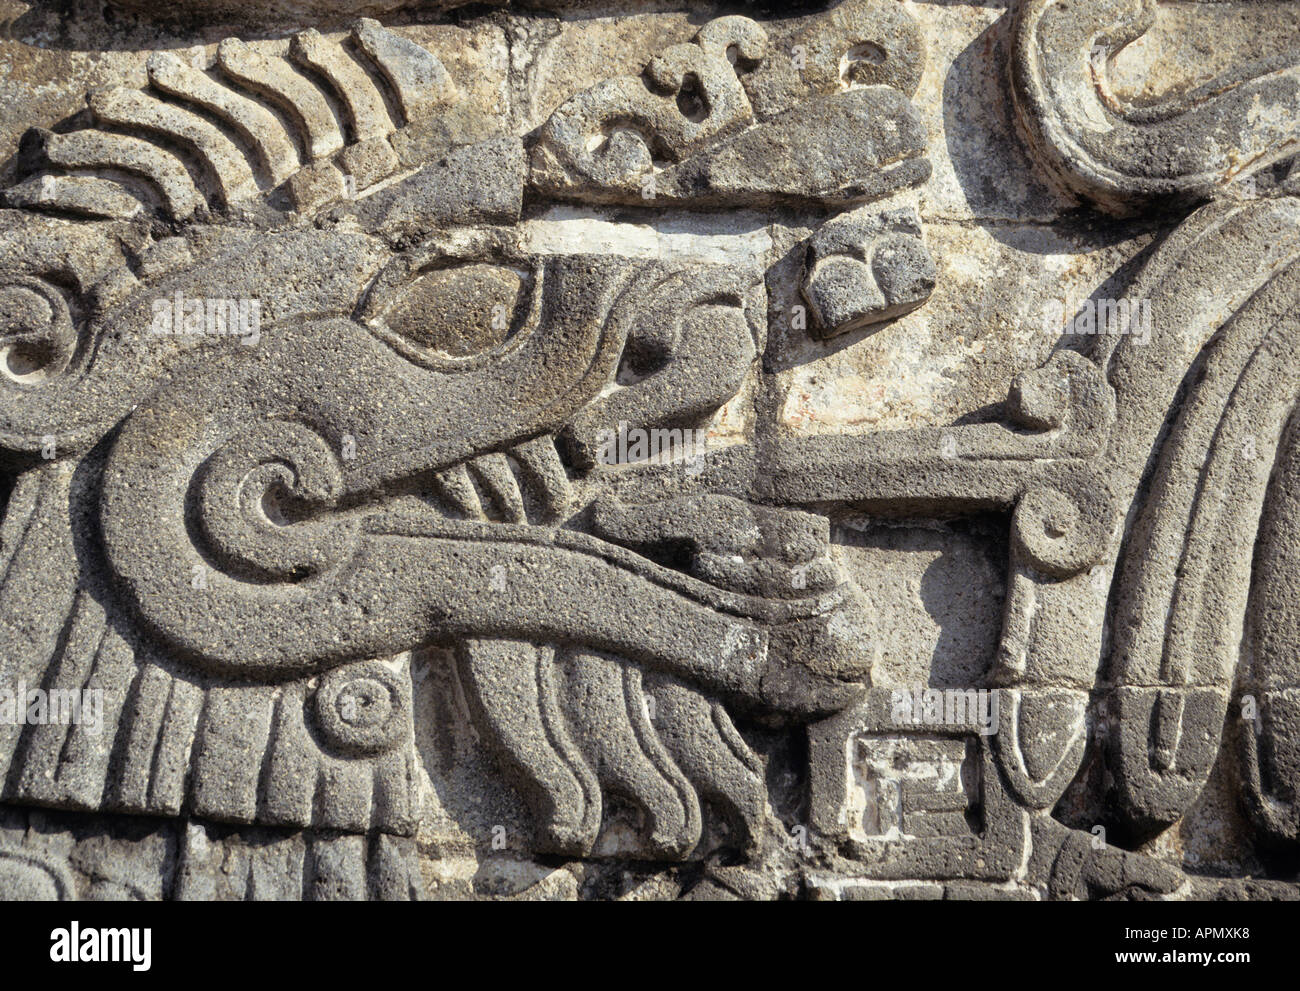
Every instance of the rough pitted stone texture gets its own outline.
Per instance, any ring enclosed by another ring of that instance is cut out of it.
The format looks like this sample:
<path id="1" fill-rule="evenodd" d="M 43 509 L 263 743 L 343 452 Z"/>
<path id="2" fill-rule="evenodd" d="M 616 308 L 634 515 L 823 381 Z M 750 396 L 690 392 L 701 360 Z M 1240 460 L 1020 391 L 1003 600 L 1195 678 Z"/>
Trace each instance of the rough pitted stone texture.
<path id="1" fill-rule="evenodd" d="M 7 899 L 1298 899 L 1294 865 L 1300 837 L 1300 426 L 1294 410 L 1300 379 L 1300 3 L 816 0 L 792 3 L 391 0 L 64 4 L 0 3 L 0 502 L 0 897 Z"/>

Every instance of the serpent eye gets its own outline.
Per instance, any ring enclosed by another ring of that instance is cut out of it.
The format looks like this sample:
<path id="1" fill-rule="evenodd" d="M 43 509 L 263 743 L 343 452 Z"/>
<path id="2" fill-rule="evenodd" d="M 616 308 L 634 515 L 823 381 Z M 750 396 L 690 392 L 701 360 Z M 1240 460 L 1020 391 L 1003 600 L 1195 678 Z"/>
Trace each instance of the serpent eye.
<path id="1" fill-rule="evenodd" d="M 424 272 L 402 285 L 395 299 L 382 311 L 381 320 L 388 331 L 431 359 L 464 360 L 494 352 L 505 346 L 519 327 L 530 296 L 531 280 L 529 273 L 507 266 L 483 263 L 473 263 L 456 267 L 435 269 Z"/>

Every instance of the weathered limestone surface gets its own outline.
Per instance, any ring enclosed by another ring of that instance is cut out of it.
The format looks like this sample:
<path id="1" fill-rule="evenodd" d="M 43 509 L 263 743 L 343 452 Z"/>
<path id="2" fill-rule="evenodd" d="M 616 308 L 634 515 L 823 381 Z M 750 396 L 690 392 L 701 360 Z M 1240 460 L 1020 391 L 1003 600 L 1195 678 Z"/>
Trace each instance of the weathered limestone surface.
<path id="1" fill-rule="evenodd" d="M 665 2 L 348 0 L 1 2 L 0 90 L 0 898 L 263 899 L 1294 899 L 1300 827 L 1300 357 L 1300 2 L 1247 0 Z"/>

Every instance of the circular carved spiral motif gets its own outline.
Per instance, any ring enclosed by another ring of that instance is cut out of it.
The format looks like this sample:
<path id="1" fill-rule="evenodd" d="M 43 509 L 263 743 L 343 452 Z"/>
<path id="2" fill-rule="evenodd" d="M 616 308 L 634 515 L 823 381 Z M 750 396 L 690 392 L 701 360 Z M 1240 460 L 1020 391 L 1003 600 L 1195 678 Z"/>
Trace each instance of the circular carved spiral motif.
<path id="1" fill-rule="evenodd" d="M 71 358 L 76 342 L 76 334 L 66 302 L 56 288 L 38 279 L 11 275 L 0 288 L 0 370 L 9 381 L 21 386 L 37 386 L 62 373 Z"/>
<path id="2" fill-rule="evenodd" d="M 296 580 L 327 570 L 354 553 L 356 541 L 356 523 L 331 516 L 293 521 L 284 519 L 277 496 L 311 507 L 328 507 L 343 489 L 342 474 L 335 455 L 323 438 L 297 422 L 270 421 L 251 426 L 234 436 L 208 460 L 198 491 L 200 520 L 212 554 L 230 571 L 272 581 Z"/>
<path id="3" fill-rule="evenodd" d="M 1062 578 L 1077 574 L 1098 561 L 1103 553 L 1106 535 L 1110 522 L 1109 505 L 1101 492 L 1093 492 L 1090 498 L 1080 498 L 1081 492 L 1068 493 L 1054 487 L 1037 487 L 1029 490 L 1020 500 L 1013 515 L 1013 539 L 1028 563 L 1042 573 Z"/>
<path id="4" fill-rule="evenodd" d="M 317 724 L 331 745 L 340 751 L 356 756 L 372 756 L 391 749 L 401 742 L 410 719 L 410 700 L 406 687 L 396 674 L 378 662 L 367 662 L 338 669 L 323 677 L 314 697 L 314 706 Z"/>

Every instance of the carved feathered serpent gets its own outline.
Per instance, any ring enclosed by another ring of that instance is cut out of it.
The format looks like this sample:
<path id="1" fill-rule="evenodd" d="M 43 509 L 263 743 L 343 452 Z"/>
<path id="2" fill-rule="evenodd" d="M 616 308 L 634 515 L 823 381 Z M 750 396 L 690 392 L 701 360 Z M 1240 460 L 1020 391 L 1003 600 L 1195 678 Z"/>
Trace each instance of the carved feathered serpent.
<path id="1" fill-rule="evenodd" d="M 53 776 L 18 774 L 16 797 L 88 808 L 106 787 L 128 811 L 187 810 L 219 820 L 349 828 L 341 813 L 284 775 L 294 761 L 312 760 L 335 773 L 374 775 L 367 827 L 407 834 L 414 826 L 409 772 L 410 677 L 374 661 L 432 645 L 451 645 L 476 720 L 539 813 L 539 849 L 587 855 L 599 838 L 603 792 L 612 788 L 642 810 L 645 853 L 679 860 L 701 844 L 706 796 L 744 848 L 758 843 L 767 816 L 761 767 L 731 723 L 730 708 L 767 720 L 814 719 L 851 701 L 860 669 L 837 622 L 846 594 L 825 560 L 825 521 L 716 495 L 710 505 L 725 530 L 691 537 L 666 518 L 662 539 L 735 557 L 724 576 L 705 581 L 610 540 L 629 511 L 615 502 L 601 509 L 596 534 L 561 526 L 588 512 L 574 488 L 592 468 L 592 432 L 606 420 L 653 428 L 707 417 L 733 395 L 760 350 L 758 273 L 580 255 L 526 256 L 504 223 L 518 218 L 524 146 L 508 139 L 477 146 L 493 177 L 455 203 L 428 202 L 424 192 L 462 166 L 452 127 L 456 89 L 433 55 L 364 20 L 341 49 L 306 31 L 290 41 L 286 59 L 226 41 L 209 69 L 159 54 L 149 61 L 151 90 L 91 94 L 94 129 L 30 133 L 22 149 L 27 178 L 5 193 L 11 207 L 95 218 L 76 226 L 26 213 L 8 230 L 22 275 L 13 282 L 1 438 L 20 474 L 6 527 L 11 592 L 41 555 L 65 577 L 38 629 L 19 636 L 18 595 L 8 597 L 9 667 L 121 689 L 123 725 L 144 751 L 174 748 L 189 771 L 165 788 L 148 772 L 139 795 L 107 765 L 58 757 Z M 199 293 L 214 299 L 255 297 L 265 305 L 256 341 L 153 331 L 157 302 Z M 267 754 L 245 787 L 223 785 L 243 744 L 223 743 L 238 684 L 274 707 L 259 745 Z M 151 678 L 188 703 L 193 735 L 177 741 L 128 728 Z M 415 300 L 432 301 L 442 327 L 494 324 L 479 345 L 433 338 Z M 40 551 L 48 524 L 71 516 L 92 518 L 97 545 L 78 530 Z M 112 592 L 77 590 L 86 555 L 104 558 Z M 411 203 L 444 232 L 405 252 Z M 334 706 L 359 697 L 366 711 L 343 718 Z M 636 381 L 609 392 L 635 354 Z M 179 143 L 200 165 L 182 169 L 172 149 Z M 812 566 L 807 584 L 780 575 Z M 240 134 L 243 150 L 208 115 Z"/>
<path id="2" fill-rule="evenodd" d="M 339 753 L 367 761 L 401 738 L 335 719 L 339 680 L 357 661 L 354 698 L 388 695 L 389 713 L 410 716 L 403 680 L 367 659 L 413 645 L 456 643 L 458 672 L 474 714 L 539 810 L 550 850 L 585 854 L 596 848 L 604 790 L 633 795 L 645 814 L 645 849 L 671 860 L 696 848 L 706 793 L 751 835 L 763 812 L 761 774 L 728 712 L 806 720 L 844 705 L 859 667 L 834 626 L 839 601 L 833 574 L 799 594 L 772 594 L 770 577 L 820 560 L 824 537 L 815 518 L 747 503 L 935 506 L 939 510 L 1014 506 L 1011 592 L 995 677 L 1012 701 L 1012 730 L 994 740 L 999 774 L 1040 825 L 1079 767 L 1086 700 L 1108 650 L 1120 720 L 1113 753 L 1125 816 L 1146 831 L 1175 820 L 1199 792 L 1222 727 L 1239 624 L 1261 645 L 1243 680 L 1269 713 L 1242 752 L 1257 817 L 1283 843 L 1295 838 L 1285 761 L 1292 691 L 1285 635 L 1233 597 L 1247 577 L 1213 572 L 1218 548 L 1264 513 L 1261 592 L 1286 582 L 1289 366 L 1277 347 L 1291 290 L 1292 199 L 1232 204 L 1233 180 L 1251 176 L 1287 192 L 1292 133 L 1240 124 L 1246 103 L 1286 98 L 1293 73 L 1286 59 L 1219 83 L 1162 112 L 1117 112 L 1103 91 L 1080 125 L 1066 84 L 1095 87 L 1100 47 L 1132 39 L 1154 5 L 1109 5 L 1079 23 L 1048 4 L 1024 4 L 1014 76 L 1030 141 L 1076 191 L 1114 210 L 1223 192 L 1229 201 L 1199 213 L 1151 262 L 1143 290 L 1177 321 L 1200 324 L 1188 343 L 1138 350 L 1128 342 L 1089 361 L 1067 351 L 1016 386 L 1010 424 L 963 428 L 960 458 L 922 455 L 941 434 L 752 446 L 733 457 L 724 493 L 661 512 L 650 531 L 617 504 L 594 505 L 589 534 L 556 526 L 584 508 L 576 462 L 590 462 L 591 410 L 631 409 L 645 425 L 709 413 L 728 398 L 762 346 L 750 277 L 586 257 L 528 258 L 502 229 L 404 251 L 415 234 L 398 221 L 407 191 L 422 195 L 428 153 L 456 143 L 399 106 L 402 85 L 381 71 L 385 38 L 362 26 L 345 61 L 306 36 L 269 67 L 229 44 L 202 82 L 182 64 L 156 58 L 150 85 L 226 119 L 256 151 L 244 171 L 212 133 L 165 101 L 117 92 L 91 100 L 103 138 L 36 132 L 23 147 L 31 178 L 11 192 L 11 205 L 107 218 L 88 243 L 19 218 L 9 236 L 22 271 L 9 288 L 7 447 L 22 473 L 6 526 L 8 629 L 16 660 L 74 679 L 120 656 L 122 637 L 97 597 L 73 587 L 57 620 L 21 618 L 19 597 L 37 586 L 32 563 L 68 551 L 45 523 L 89 511 L 103 544 L 70 553 L 103 553 L 120 598 L 174 656 L 170 706 L 194 705 L 180 686 L 238 679 L 276 690 L 274 720 L 300 719 Z M 501 143 L 535 187 L 584 197 L 594 180 L 614 202 L 640 199 L 642 174 L 671 175 L 664 195 L 738 196 L 722 164 L 782 116 L 781 105 L 744 107 L 730 72 L 753 71 L 762 45 L 739 33 L 734 70 L 710 31 L 659 66 L 658 86 L 609 88 L 648 106 L 636 127 L 608 129 L 600 92 L 574 98 L 532 148 Z M 218 299 L 257 284 L 272 302 L 262 348 L 245 352 L 234 342 L 133 337 L 155 299 L 198 280 Z M 468 358 L 412 336 L 396 297 L 448 300 L 487 284 L 520 286 L 517 308 L 493 345 Z M 226 820 L 320 825 L 287 784 L 264 806 L 223 795 L 201 768 L 190 796 L 152 780 L 141 797 L 122 784 L 121 808 L 161 811 L 185 806 Z M 644 134 L 691 74 L 720 71 L 699 89 L 727 117 L 718 131 Z M 156 208 L 167 223 L 236 217 L 191 271 L 193 243 L 141 244 L 138 217 Z M 698 561 L 737 549 L 689 524 L 701 515 L 745 536 L 737 582 L 654 562 L 684 547 Z M 1211 117 L 1236 143 L 1238 158 L 1170 160 L 1168 174 L 1146 168 Z M 34 766 L 16 777 L 32 800 L 94 809 L 93 787 L 60 764 L 50 785 Z M 1145 455 L 1163 429 L 1178 381 L 1205 344 L 1207 382 L 1179 413 L 1160 467 L 1149 475 Z M 1189 281 L 1179 262 L 1221 235 L 1254 245 Z M 506 192 L 438 225 L 514 223 L 518 200 Z M 284 68 L 290 64 L 344 98 L 333 127 Z M 1181 302 L 1228 287 L 1233 318 L 1211 325 Z M 175 171 L 145 131 L 186 143 L 203 167 Z M 840 108 L 894 108 L 910 124 L 897 95 L 856 89 Z M 1110 569 L 1124 586 L 1113 645 L 1103 640 Z M 1241 436 L 1263 437 L 1259 462 L 1242 470 L 1227 457 Z M 806 194 L 779 183 L 743 194 L 763 203 Z M 294 277 L 330 259 L 329 279 L 305 292 Z M 280 224 L 277 209 L 321 218 L 315 230 Z M 925 173 L 904 141 L 901 152 L 903 182 Z M 536 592 L 535 575 L 561 590 L 566 612 Z M 421 79 L 450 100 L 444 76 L 427 63 Z M 267 764 L 284 781 L 293 762 L 276 752 Z M 1162 551 L 1192 533 L 1171 570 Z M 1267 482 L 1275 441 L 1284 480 Z M 623 379 L 629 349 L 648 365 Z M 1208 462 L 1197 458 L 1207 431 L 1217 437 Z M 1132 505 L 1147 477 L 1156 497 Z"/>

